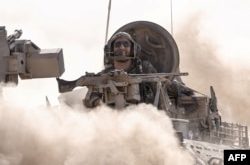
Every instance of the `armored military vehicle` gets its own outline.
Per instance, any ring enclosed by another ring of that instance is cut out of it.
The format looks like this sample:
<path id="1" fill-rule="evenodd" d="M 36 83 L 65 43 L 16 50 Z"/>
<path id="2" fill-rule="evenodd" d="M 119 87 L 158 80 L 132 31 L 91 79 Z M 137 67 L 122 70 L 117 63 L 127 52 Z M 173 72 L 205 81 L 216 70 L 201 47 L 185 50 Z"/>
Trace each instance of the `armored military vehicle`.
<path id="1" fill-rule="evenodd" d="M 121 70 L 115 70 L 105 74 L 98 74 L 88 73 L 74 81 L 67 81 L 57 78 L 60 93 L 71 91 L 78 86 L 86 86 L 91 90 L 94 86 L 102 95 L 102 101 L 115 109 L 120 110 L 131 104 L 137 104 L 141 102 L 140 90 L 139 85 L 145 82 L 154 83 L 156 87 L 153 105 L 165 111 L 167 115 L 171 118 L 177 134 L 186 150 L 188 150 L 196 159 L 198 164 L 223 164 L 223 149 L 242 149 L 249 148 L 248 131 L 247 126 L 222 121 L 217 108 L 217 99 L 213 87 L 210 87 L 211 95 L 207 96 L 185 86 L 182 81 L 181 77 L 188 74 L 180 72 L 179 65 L 179 51 L 174 39 L 169 32 L 157 24 L 145 21 L 136 21 L 123 26 L 115 32 L 126 32 L 130 34 L 137 43 L 141 46 L 139 55 L 140 59 L 150 61 L 156 69 L 158 73 L 148 74 L 129 74 Z M 21 79 L 25 79 L 55 77 L 60 77 L 64 70 L 62 49 L 41 49 L 30 40 L 18 40 L 22 33 L 19 29 L 13 34 L 8 36 L 4 26 L 0 27 L 0 82 L 11 82 L 18 83 L 18 74 Z M 105 52 L 104 59 L 104 65 L 107 67 L 111 62 Z M 167 87 L 175 87 L 171 94 Z"/>
<path id="2" fill-rule="evenodd" d="M 137 43 L 141 46 L 140 59 L 150 61 L 156 69 L 158 73 L 150 74 L 128 74 L 122 71 L 115 70 L 108 74 L 103 75 L 95 74 L 87 74 L 74 81 L 66 81 L 58 78 L 59 92 L 65 92 L 70 91 L 77 86 L 86 86 L 90 89 L 96 87 L 102 95 L 102 99 L 105 104 L 112 105 L 116 109 L 121 109 L 132 103 L 138 103 L 140 100 L 139 84 L 145 82 L 150 82 L 155 83 L 157 87 L 153 104 L 160 109 L 165 110 L 167 115 L 172 119 L 173 125 L 183 144 L 188 151 L 196 158 L 197 164 L 223 164 L 223 149 L 240 149 L 249 148 L 248 131 L 248 127 L 239 124 L 235 124 L 222 121 L 217 108 L 217 99 L 213 87 L 210 86 L 211 96 L 207 96 L 184 85 L 180 76 L 187 75 L 186 73 L 181 73 L 179 67 L 179 52 L 175 41 L 169 32 L 157 24 L 145 21 L 136 21 L 123 26 L 114 33 L 121 32 L 126 32 L 130 34 Z M 175 94 L 170 94 L 166 88 L 170 85 L 175 83 Z M 104 59 L 104 65 L 107 67 L 111 63 L 105 52 Z"/>

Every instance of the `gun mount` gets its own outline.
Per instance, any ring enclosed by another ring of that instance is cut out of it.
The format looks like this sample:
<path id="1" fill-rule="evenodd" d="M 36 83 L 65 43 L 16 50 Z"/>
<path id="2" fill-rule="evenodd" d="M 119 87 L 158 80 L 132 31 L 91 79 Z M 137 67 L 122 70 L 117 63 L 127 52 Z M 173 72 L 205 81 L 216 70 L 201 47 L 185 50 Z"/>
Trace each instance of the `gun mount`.
<path id="1" fill-rule="evenodd" d="M 0 26 L 0 82 L 6 82 L 4 83 L 12 82 L 18 84 L 18 74 L 21 79 L 44 78 L 55 77 L 59 77 L 64 72 L 63 51 L 61 48 L 55 49 L 41 49 L 30 40 L 18 40 L 22 34 L 22 30 L 16 30 L 14 34 L 7 36 L 7 32 L 4 26 Z"/>

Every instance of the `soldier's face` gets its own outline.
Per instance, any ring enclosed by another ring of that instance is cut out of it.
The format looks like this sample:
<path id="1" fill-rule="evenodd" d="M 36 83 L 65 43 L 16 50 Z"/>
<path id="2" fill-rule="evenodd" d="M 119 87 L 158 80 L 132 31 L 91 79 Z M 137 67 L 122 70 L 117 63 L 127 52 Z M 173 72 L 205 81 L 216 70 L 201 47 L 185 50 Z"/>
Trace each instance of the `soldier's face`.
<path id="1" fill-rule="evenodd" d="M 114 52 L 114 56 L 120 56 L 129 57 L 131 53 L 131 42 L 126 38 L 121 37 L 119 38 L 114 41 L 114 45 L 112 46 L 114 46 L 113 50 Z"/>

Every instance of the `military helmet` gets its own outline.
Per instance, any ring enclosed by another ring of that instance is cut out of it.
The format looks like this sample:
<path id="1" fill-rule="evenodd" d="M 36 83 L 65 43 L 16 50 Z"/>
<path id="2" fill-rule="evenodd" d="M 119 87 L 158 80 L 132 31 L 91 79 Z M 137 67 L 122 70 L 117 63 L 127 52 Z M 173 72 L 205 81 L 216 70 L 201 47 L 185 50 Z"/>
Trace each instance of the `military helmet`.
<path id="1" fill-rule="evenodd" d="M 123 37 L 127 39 L 131 42 L 131 55 L 129 57 L 125 57 L 125 58 L 130 59 L 135 59 L 138 55 L 140 51 L 140 47 L 131 36 L 129 33 L 123 32 L 119 32 L 113 35 L 105 46 L 104 51 L 105 54 L 104 54 L 108 61 L 109 60 L 113 60 L 117 58 L 119 58 L 114 55 L 113 49 L 114 47 L 114 41 L 119 38 Z"/>

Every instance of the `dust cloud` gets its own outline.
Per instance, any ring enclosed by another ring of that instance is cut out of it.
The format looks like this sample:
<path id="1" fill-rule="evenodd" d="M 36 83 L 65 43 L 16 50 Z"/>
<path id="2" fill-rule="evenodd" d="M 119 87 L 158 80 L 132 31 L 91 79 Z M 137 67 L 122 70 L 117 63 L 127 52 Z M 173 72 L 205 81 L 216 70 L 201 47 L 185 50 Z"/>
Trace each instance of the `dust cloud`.
<path id="1" fill-rule="evenodd" d="M 53 107 L 39 106 L 27 107 L 23 105 L 16 104 L 16 98 L 14 97 L 10 100 L 0 99 L 0 165 L 7 165 L 76 165 L 80 164 L 97 165 L 103 165 L 107 164 L 112 165 L 160 165 L 171 164 L 182 165 L 185 161 L 185 165 L 194 164 L 191 156 L 185 151 L 181 149 L 176 138 L 169 118 L 162 112 L 149 105 L 142 104 L 138 106 L 131 106 L 122 111 L 115 111 L 103 105 L 91 111 L 87 109 L 80 109 L 71 108 L 65 105 L 61 105 Z"/>
<path id="2" fill-rule="evenodd" d="M 181 70 L 189 72 L 189 77 L 184 78 L 184 82 L 189 86 L 194 89 L 210 96 L 209 86 L 213 86 L 215 90 L 217 97 L 219 109 L 221 110 L 222 116 L 224 120 L 250 125 L 249 117 L 250 113 L 249 109 L 250 105 L 249 97 L 250 95 L 250 79 L 249 77 L 250 69 L 243 68 L 242 66 L 235 61 L 234 65 L 226 63 L 226 59 L 222 60 L 220 58 L 222 54 L 219 53 L 219 47 L 213 42 L 213 38 L 205 38 L 202 34 L 203 32 L 201 26 L 201 18 L 200 14 L 196 14 L 196 15 L 187 20 L 176 34 L 176 38 L 177 42 L 180 52 L 181 65 Z M 241 44 L 236 42 L 234 43 Z"/>

